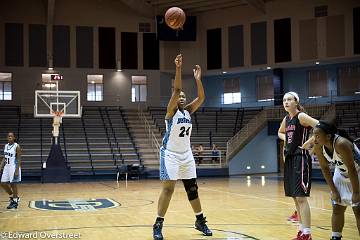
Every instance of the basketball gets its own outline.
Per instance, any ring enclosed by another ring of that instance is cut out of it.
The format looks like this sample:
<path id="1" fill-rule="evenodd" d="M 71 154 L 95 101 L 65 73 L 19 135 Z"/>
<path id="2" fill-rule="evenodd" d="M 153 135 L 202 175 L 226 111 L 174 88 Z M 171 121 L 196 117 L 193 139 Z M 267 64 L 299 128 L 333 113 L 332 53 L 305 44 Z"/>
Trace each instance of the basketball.
<path id="1" fill-rule="evenodd" d="M 184 23 L 185 23 L 186 17 L 185 13 L 184 12 L 181 8 L 176 7 L 172 7 L 168 9 L 165 14 L 165 21 L 168 26 L 173 29 L 177 30 L 182 28 Z"/>

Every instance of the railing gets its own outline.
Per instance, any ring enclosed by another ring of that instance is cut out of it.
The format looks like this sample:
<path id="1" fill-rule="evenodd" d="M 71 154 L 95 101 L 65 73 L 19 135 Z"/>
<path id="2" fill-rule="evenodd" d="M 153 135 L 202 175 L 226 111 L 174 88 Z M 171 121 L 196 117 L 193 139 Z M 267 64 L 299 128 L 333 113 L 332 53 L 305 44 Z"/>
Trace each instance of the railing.
<path id="1" fill-rule="evenodd" d="M 93 162 L 92 157 L 92 155 L 90 149 L 89 142 L 86 130 L 85 122 L 84 120 L 85 110 L 82 111 L 84 111 L 82 116 L 81 119 L 83 129 L 86 143 L 87 150 L 90 162 L 93 175 L 95 175 Z"/>
<path id="2" fill-rule="evenodd" d="M 152 130 L 151 126 L 146 117 L 140 106 L 138 108 L 138 113 L 139 119 L 143 121 L 144 123 L 144 127 L 146 132 L 148 132 L 148 138 L 150 143 L 151 141 L 151 144 L 153 151 L 159 153 L 160 149 L 160 145 L 158 140 L 156 137 L 156 136 Z"/>
<path id="3" fill-rule="evenodd" d="M 240 129 L 241 130 L 234 135 L 227 143 L 227 161 L 231 158 L 238 148 L 240 148 L 243 143 L 253 134 L 258 131 L 258 128 L 263 127 L 267 121 L 267 111 L 263 110 L 247 123 L 244 127 Z"/>
<path id="4" fill-rule="evenodd" d="M 222 154 L 223 154 L 221 150 L 217 150 L 219 154 L 220 155 L 212 155 L 212 150 L 203 150 L 202 154 L 198 155 L 197 154 L 194 150 L 193 153 L 193 154 L 196 164 L 198 164 L 198 166 L 209 166 L 207 165 L 217 166 L 217 164 L 220 168 L 224 165 L 223 164 L 226 166 L 227 165 L 225 161 L 225 164 L 222 159 Z M 202 158 L 202 161 L 211 161 L 211 164 L 201 163 L 199 164 L 198 158 Z M 213 163 L 214 160 L 212 159 L 216 159 L 215 161 L 217 162 Z M 207 160 L 204 160 L 205 159 Z"/>
<path id="5" fill-rule="evenodd" d="M 282 106 L 273 107 L 265 109 L 258 114 L 252 119 L 242 128 L 241 128 L 239 132 L 227 142 L 227 162 L 230 159 L 249 141 L 250 137 L 254 136 L 258 131 L 264 127 L 268 120 L 279 120 L 283 119 L 286 113 Z M 309 115 L 314 116 L 323 116 L 326 114 L 333 114 L 332 109 L 328 107 L 331 105 L 319 105 L 317 106 L 307 106 L 306 111 Z"/>
<path id="6" fill-rule="evenodd" d="M 107 138 L 111 153 L 114 163 L 115 166 L 116 164 L 116 155 L 114 151 L 113 146 L 110 135 L 108 131 L 108 127 L 105 121 L 103 110 L 104 111 L 106 111 L 101 108 L 102 107 L 98 107 L 97 111 L 99 112 L 103 125 L 104 131 L 105 129 L 106 138 Z M 111 127 L 110 130 L 113 128 L 110 126 Z M 109 121 L 108 118 L 107 121 Z"/>
<path id="7" fill-rule="evenodd" d="M 113 126 L 112 121 L 110 117 L 109 112 L 107 107 L 105 107 L 104 111 L 105 111 L 108 122 L 109 123 L 112 134 L 112 136 L 114 140 L 116 145 L 116 149 L 115 153 L 112 154 L 114 154 L 115 164 L 117 167 L 118 163 L 118 156 L 120 156 L 121 156 L 121 155 L 119 144 L 118 140 L 116 136 L 115 131 Z M 120 161 L 121 159 L 121 157 L 120 157 Z"/>

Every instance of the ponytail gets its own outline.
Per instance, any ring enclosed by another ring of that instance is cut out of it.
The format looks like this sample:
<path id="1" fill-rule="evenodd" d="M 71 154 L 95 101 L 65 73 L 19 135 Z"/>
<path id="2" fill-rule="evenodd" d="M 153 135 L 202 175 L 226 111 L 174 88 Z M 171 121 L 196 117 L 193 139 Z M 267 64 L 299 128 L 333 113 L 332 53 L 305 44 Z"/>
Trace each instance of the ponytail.
<path id="1" fill-rule="evenodd" d="M 305 108 L 299 103 L 298 102 L 297 109 L 301 112 L 305 112 Z"/>
<path id="2" fill-rule="evenodd" d="M 337 134 L 342 137 L 346 138 L 348 140 L 352 143 L 354 142 L 354 139 L 351 137 L 350 136 L 344 129 L 337 129 Z"/>
<path id="3" fill-rule="evenodd" d="M 336 128 L 337 127 L 333 124 L 329 123 L 325 121 L 319 121 L 319 123 L 315 126 L 323 130 L 326 134 L 330 134 L 333 139 L 335 135 L 336 134 L 347 139 L 348 140 L 353 143 L 354 141 L 345 130 Z"/>

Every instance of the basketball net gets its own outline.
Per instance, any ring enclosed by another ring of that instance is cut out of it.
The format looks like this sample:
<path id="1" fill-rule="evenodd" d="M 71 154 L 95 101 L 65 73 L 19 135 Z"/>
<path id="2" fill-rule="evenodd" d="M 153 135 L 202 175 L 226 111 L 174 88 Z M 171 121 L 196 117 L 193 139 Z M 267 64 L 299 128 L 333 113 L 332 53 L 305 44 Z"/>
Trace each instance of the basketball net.
<path id="1" fill-rule="evenodd" d="M 63 111 L 54 111 L 52 112 L 53 114 L 53 125 L 52 123 L 53 129 L 53 137 L 57 138 L 59 135 L 59 128 L 62 122 L 62 117 L 64 113 Z"/>

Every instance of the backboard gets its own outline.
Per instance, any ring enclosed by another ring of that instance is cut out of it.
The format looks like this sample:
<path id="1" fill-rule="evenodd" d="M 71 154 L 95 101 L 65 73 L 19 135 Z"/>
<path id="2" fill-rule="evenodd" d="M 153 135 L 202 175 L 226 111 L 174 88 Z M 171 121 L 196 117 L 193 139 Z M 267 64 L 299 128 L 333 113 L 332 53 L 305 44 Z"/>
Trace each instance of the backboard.
<path id="1" fill-rule="evenodd" d="M 81 116 L 80 93 L 80 91 L 64 91 L 42 90 L 36 90 L 35 93 L 34 117 L 54 118 L 54 112 L 63 112 L 62 118 L 80 118 Z"/>

